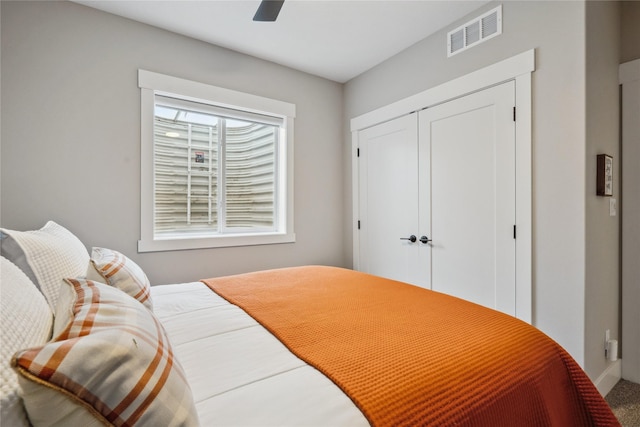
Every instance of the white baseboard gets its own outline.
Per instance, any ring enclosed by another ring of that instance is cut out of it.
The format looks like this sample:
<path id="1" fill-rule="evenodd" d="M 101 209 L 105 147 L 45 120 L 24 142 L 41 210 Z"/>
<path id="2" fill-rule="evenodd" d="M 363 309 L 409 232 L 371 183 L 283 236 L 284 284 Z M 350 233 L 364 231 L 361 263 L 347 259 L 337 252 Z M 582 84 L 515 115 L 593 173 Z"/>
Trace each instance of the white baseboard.
<path id="1" fill-rule="evenodd" d="M 594 383 L 602 396 L 606 396 L 613 388 L 618 382 L 621 378 L 622 374 L 622 362 L 620 358 L 614 362 L 610 362 L 604 372 L 598 377 Z"/>

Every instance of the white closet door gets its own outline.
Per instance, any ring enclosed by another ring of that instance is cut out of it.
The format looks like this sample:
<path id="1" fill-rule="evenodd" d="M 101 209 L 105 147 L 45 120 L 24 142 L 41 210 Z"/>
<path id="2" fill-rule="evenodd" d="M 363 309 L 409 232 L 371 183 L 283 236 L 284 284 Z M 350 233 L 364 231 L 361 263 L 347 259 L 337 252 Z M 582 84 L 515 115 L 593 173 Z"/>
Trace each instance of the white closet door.
<path id="1" fill-rule="evenodd" d="M 513 117 L 515 101 L 514 83 L 510 82 L 419 112 L 419 188 L 420 232 L 433 240 L 427 244 L 420 244 L 420 251 L 429 267 L 431 289 L 456 296 L 515 315 L 515 128 Z"/>
<path id="2" fill-rule="evenodd" d="M 360 229 L 359 233 L 360 263 L 360 270 L 369 273 L 422 286 L 427 286 L 428 274 L 425 262 L 420 262 L 418 249 L 419 243 L 400 239 L 406 239 L 418 233 L 418 126 L 416 114 L 411 114 L 361 131 L 358 136 L 360 154 L 359 161 L 359 191 Z"/>

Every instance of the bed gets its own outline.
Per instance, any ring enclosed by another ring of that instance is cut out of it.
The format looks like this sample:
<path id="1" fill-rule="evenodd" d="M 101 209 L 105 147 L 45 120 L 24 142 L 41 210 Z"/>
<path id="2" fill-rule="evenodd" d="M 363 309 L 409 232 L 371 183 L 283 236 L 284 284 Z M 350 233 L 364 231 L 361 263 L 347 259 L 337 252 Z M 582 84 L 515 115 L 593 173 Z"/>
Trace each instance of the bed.
<path id="1" fill-rule="evenodd" d="M 563 348 L 533 327 L 512 317 L 461 300 L 410 285 L 345 269 L 325 266 L 305 266 L 270 270 L 170 285 L 150 286 L 143 270 L 123 254 L 106 248 L 93 248 L 91 254 L 69 230 L 51 221 L 41 229 L 28 232 L 2 229 L 2 382 L 1 425 L 23 425 L 278 426 L 454 425 L 467 426 L 614 426 L 620 424 L 585 373 Z"/>

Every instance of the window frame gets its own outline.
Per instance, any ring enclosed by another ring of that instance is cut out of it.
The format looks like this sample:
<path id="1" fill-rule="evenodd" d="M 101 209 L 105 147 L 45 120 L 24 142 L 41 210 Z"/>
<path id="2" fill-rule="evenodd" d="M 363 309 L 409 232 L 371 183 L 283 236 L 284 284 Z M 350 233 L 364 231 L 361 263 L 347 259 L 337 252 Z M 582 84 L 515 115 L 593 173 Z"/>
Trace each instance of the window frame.
<path id="1" fill-rule="evenodd" d="M 150 252 L 242 246 L 289 243 L 295 242 L 293 207 L 293 144 L 295 109 L 294 104 L 246 93 L 139 69 L 138 74 L 138 85 L 141 91 L 141 236 L 138 242 L 138 252 Z M 154 115 L 156 95 L 171 97 L 193 102 L 208 104 L 217 107 L 282 118 L 283 124 L 281 132 L 284 143 L 280 144 L 280 172 L 276 178 L 276 195 L 280 208 L 276 214 L 279 220 L 279 231 L 259 232 L 246 232 L 203 237 L 183 235 L 184 237 L 156 239 L 154 235 L 155 186 L 154 155 Z"/>

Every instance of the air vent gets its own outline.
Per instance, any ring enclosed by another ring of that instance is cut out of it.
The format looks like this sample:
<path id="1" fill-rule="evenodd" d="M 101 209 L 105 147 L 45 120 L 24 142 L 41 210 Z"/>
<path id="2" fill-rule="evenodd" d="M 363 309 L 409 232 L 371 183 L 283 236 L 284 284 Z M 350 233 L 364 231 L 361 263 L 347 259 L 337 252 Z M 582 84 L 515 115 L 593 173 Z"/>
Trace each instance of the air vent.
<path id="1" fill-rule="evenodd" d="M 447 38 L 447 52 L 449 57 L 496 36 L 502 33 L 502 5 L 472 20 L 448 33 Z"/>

